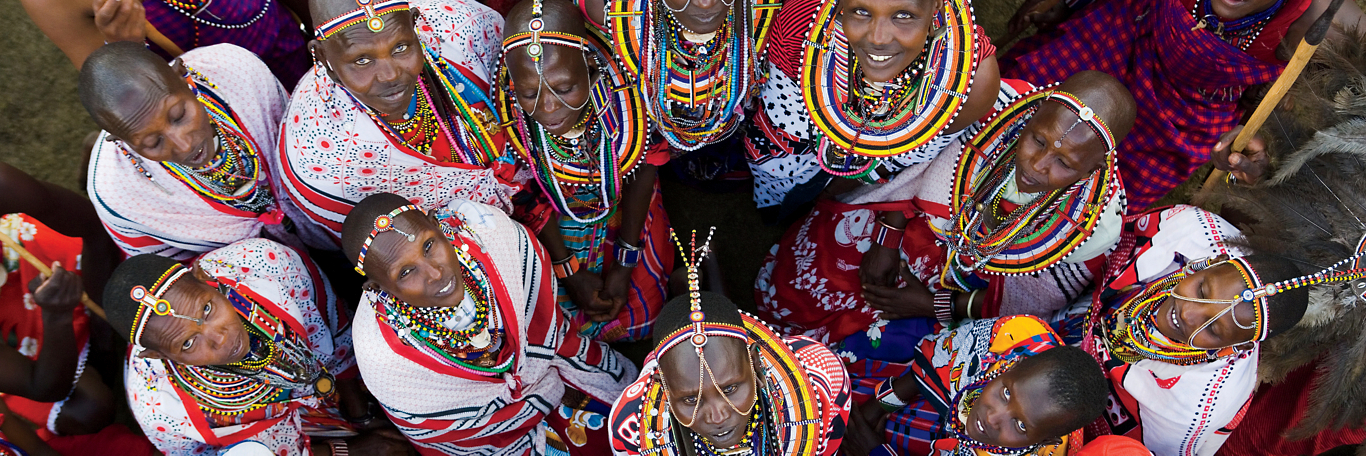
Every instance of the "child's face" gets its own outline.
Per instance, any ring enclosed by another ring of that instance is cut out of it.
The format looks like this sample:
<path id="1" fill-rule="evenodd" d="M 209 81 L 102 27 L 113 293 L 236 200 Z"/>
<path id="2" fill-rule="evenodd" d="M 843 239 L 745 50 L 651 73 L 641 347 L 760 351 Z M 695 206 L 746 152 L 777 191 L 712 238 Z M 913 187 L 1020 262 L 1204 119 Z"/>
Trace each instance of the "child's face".
<path id="1" fill-rule="evenodd" d="M 1061 437 L 1067 430 L 1059 428 L 1065 425 L 1068 417 L 1051 401 L 1047 376 L 1033 370 L 1012 369 L 987 384 L 967 417 L 965 423 L 966 433 L 975 440 L 988 444 L 1007 447 L 1025 447 Z"/>

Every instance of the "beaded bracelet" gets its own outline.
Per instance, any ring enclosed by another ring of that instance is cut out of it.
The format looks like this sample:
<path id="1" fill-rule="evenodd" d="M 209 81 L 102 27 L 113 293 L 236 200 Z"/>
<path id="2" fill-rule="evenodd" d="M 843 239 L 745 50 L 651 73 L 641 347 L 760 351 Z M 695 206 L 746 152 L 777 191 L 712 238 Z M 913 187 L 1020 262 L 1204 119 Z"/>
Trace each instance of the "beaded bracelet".
<path id="1" fill-rule="evenodd" d="M 618 238 L 614 245 L 615 249 L 616 262 L 617 266 L 628 268 L 633 268 L 639 265 L 641 256 L 642 248 L 637 246 L 633 246 Z"/>
<path id="2" fill-rule="evenodd" d="M 938 291 L 934 294 L 933 304 L 935 312 L 936 319 L 946 327 L 950 327 L 954 324 L 953 312 L 952 314 L 954 291 L 945 289 Z"/>
<path id="3" fill-rule="evenodd" d="M 908 405 L 898 397 L 895 393 L 892 379 L 888 379 L 878 384 L 875 390 L 875 396 L 882 409 L 888 412 L 896 412 Z"/>
<path id="4" fill-rule="evenodd" d="M 579 267 L 578 261 L 575 255 L 571 253 L 567 258 L 552 262 L 552 268 L 557 279 L 562 280 L 567 279 L 578 271 Z"/>
<path id="5" fill-rule="evenodd" d="M 881 220 L 878 220 L 879 226 L 874 238 L 875 242 L 879 245 L 891 249 L 899 249 L 904 235 L 904 228 L 895 228 Z"/>

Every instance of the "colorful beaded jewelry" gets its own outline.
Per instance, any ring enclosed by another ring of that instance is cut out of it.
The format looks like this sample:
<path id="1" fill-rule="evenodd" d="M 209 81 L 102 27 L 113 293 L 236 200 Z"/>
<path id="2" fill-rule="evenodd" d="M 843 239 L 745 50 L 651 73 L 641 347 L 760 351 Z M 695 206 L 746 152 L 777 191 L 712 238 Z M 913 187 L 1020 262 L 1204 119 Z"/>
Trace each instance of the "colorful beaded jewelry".
<path id="1" fill-rule="evenodd" d="M 359 8 L 328 21 L 317 27 L 315 35 L 319 41 L 324 40 L 349 27 L 364 22 L 372 32 L 377 33 L 383 29 L 385 24 L 382 16 L 390 13 L 409 10 L 410 6 L 408 0 L 392 0 L 376 3 L 375 0 L 355 0 Z"/>
<path id="2" fill-rule="evenodd" d="M 191 3 L 175 0 L 164 0 L 165 4 L 175 11 L 193 20 L 194 22 L 212 27 L 224 29 L 243 29 L 249 27 L 257 22 L 271 10 L 272 0 L 265 0 L 261 10 L 254 16 L 246 21 L 235 24 L 222 24 L 199 17 L 200 13 L 204 13 L 208 6 L 213 0 L 201 3 Z M 197 29 L 196 31 L 196 41 L 197 39 Z"/>
<path id="3" fill-rule="evenodd" d="M 904 236 L 905 228 L 897 228 L 893 227 L 882 220 L 878 220 L 879 225 L 876 232 L 874 238 L 875 243 L 883 247 L 891 249 L 899 250 Z"/>
<path id="4" fill-rule="evenodd" d="M 363 276 L 365 275 L 364 268 L 364 263 L 368 250 L 374 239 L 379 233 L 389 231 L 395 231 L 405 236 L 408 242 L 415 242 L 415 235 L 409 234 L 397 229 L 395 225 L 396 218 L 401 214 L 407 211 L 419 211 L 425 215 L 425 211 L 414 205 L 409 204 L 399 207 L 384 215 L 377 217 L 374 222 L 374 227 L 362 244 L 355 266 L 355 270 Z"/>
<path id="5" fill-rule="evenodd" d="M 1044 101 L 1054 101 L 1060 103 L 1079 118 L 1052 144 L 1056 148 L 1062 148 L 1061 140 L 1067 136 L 1077 125 L 1084 123 L 1094 132 L 1096 136 L 1102 139 L 1106 147 L 1106 153 L 1110 154 L 1115 152 L 1117 145 L 1109 127 L 1092 109 L 1084 104 L 1079 98 L 1072 94 L 1058 90 L 1054 90 L 1046 97 Z"/>
<path id="6" fill-rule="evenodd" d="M 881 408 L 890 413 L 896 412 L 904 408 L 908 404 L 895 394 L 893 383 L 893 379 L 888 379 L 879 383 L 875 389 L 875 396 Z"/>
<path id="7" fill-rule="evenodd" d="M 614 244 L 616 263 L 617 267 L 632 268 L 638 266 L 642 255 L 642 248 L 638 246 L 633 246 L 618 238 Z"/>
<path id="8" fill-rule="evenodd" d="M 138 304 L 138 308 L 134 314 L 132 328 L 129 339 L 135 347 L 144 347 L 140 338 L 151 315 L 168 316 L 188 320 L 202 326 L 203 320 L 177 314 L 169 302 L 163 298 L 164 294 L 181 278 L 192 271 L 181 264 L 176 264 L 165 271 L 149 289 L 140 285 L 134 287 L 130 290 L 129 297 Z"/>
<path id="9" fill-rule="evenodd" d="M 552 262 L 552 268 L 555 275 L 558 280 L 565 280 L 572 276 L 579 270 L 580 266 L 576 256 L 572 253 L 567 258 Z"/>

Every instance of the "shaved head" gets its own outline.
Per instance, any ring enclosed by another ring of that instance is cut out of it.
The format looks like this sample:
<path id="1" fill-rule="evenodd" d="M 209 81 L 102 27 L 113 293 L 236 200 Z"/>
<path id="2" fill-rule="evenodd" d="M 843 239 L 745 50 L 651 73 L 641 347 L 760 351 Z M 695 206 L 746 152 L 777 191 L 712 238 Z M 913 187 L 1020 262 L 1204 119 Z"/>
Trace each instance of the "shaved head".
<path id="1" fill-rule="evenodd" d="M 1078 97 L 1086 106 L 1091 107 L 1110 129 L 1117 145 L 1124 139 L 1132 128 L 1136 117 L 1136 103 L 1130 91 L 1117 79 L 1103 72 L 1087 70 L 1077 73 L 1068 78 L 1059 86 L 1058 90 L 1068 92 Z"/>
<path id="2" fill-rule="evenodd" d="M 505 51 L 504 60 L 510 76 L 511 88 L 523 112 L 529 115 L 549 133 L 555 135 L 566 135 L 592 111 L 586 108 L 593 80 L 593 69 L 587 58 L 588 51 L 575 47 L 549 44 L 543 41 L 539 68 L 527 52 L 531 45 L 525 45 Z M 543 31 L 563 33 L 576 36 L 587 42 L 587 32 L 581 11 L 569 0 L 542 0 Z M 532 19 L 533 0 L 523 0 L 510 11 L 504 31 L 505 38 L 530 31 L 529 24 Z"/>
<path id="3" fill-rule="evenodd" d="M 134 122 L 148 113 L 156 101 L 179 89 L 189 90 L 172 68 L 160 57 L 139 42 L 113 42 L 100 47 L 89 56 L 80 70 L 78 91 L 80 100 L 99 127 L 123 139 L 132 128 Z"/>

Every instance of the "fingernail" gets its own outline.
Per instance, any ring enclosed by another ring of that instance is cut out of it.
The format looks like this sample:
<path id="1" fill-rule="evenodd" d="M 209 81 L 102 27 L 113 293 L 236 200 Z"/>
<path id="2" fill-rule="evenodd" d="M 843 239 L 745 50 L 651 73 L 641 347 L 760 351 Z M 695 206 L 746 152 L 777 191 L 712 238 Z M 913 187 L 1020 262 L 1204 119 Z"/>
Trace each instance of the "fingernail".
<path id="1" fill-rule="evenodd" d="M 1215 148 L 1216 150 L 1224 148 L 1223 147 L 1223 143 L 1221 142 L 1217 142 Z"/>

